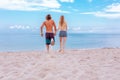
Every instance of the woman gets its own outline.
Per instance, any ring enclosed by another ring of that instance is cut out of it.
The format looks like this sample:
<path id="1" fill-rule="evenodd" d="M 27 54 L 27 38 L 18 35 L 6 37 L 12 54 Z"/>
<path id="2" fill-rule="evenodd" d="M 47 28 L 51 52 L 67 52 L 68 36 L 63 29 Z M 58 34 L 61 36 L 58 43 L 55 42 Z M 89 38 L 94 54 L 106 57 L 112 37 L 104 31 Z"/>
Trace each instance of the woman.
<path id="1" fill-rule="evenodd" d="M 46 35 L 45 33 L 46 40 L 46 44 L 47 52 L 49 52 L 49 47 L 50 43 L 52 45 L 54 45 L 55 40 L 54 36 L 56 35 L 56 26 L 54 20 L 51 19 L 51 15 L 49 13 L 46 17 L 46 21 L 43 22 L 40 28 L 41 34 L 42 37 L 43 35 L 43 28 L 45 25 L 46 31 Z M 53 38 L 53 43 L 52 41 Z M 54 30 L 53 31 L 53 29 L 54 29 Z"/>
<path id="2" fill-rule="evenodd" d="M 67 36 L 67 22 L 66 24 L 63 14 L 60 18 L 58 29 L 59 31 L 60 29 L 59 36 L 60 44 L 60 48 L 59 52 L 64 52 L 65 45 Z"/>

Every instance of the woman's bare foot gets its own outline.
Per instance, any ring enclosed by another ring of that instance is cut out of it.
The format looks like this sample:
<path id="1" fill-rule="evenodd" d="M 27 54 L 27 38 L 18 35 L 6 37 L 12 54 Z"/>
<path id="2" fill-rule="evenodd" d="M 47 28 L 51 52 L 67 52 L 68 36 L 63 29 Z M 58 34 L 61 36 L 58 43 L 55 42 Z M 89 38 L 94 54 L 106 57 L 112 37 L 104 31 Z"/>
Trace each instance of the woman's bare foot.
<path id="1" fill-rule="evenodd" d="M 64 53 L 64 50 L 59 50 L 60 53 Z"/>
<path id="2" fill-rule="evenodd" d="M 61 53 L 64 53 L 64 50 L 62 50 Z"/>
<path id="3" fill-rule="evenodd" d="M 61 50 L 60 48 L 59 52 L 63 51 Z"/>

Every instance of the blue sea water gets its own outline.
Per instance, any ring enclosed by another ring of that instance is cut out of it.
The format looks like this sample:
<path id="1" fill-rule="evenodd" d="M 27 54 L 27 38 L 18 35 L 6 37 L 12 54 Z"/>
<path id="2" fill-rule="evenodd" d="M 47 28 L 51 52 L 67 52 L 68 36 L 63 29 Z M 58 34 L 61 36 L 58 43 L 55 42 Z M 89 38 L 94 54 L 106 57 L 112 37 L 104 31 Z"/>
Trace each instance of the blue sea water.
<path id="1" fill-rule="evenodd" d="M 95 34 L 79 33 L 69 33 L 67 38 L 66 45 L 66 49 L 76 49 L 93 48 L 111 48 L 111 47 L 113 48 L 120 47 L 120 34 Z M 39 34 L 0 34 L 0 52 L 7 51 L 25 51 L 40 50 L 44 50 L 46 49 L 45 42 L 45 37 L 41 37 Z M 56 35 L 55 40 L 56 42 L 53 48 L 57 50 L 58 48 L 59 50 L 59 38 L 57 33 L 57 37 Z"/>

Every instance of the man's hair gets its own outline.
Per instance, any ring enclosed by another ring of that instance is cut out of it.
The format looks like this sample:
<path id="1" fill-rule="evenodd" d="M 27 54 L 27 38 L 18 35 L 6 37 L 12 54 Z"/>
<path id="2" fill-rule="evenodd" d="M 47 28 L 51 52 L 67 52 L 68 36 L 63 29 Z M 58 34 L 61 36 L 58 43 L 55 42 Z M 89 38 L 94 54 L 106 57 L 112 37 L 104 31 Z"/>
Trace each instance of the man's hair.
<path id="1" fill-rule="evenodd" d="M 49 13 L 46 17 L 46 20 L 50 20 L 51 19 L 51 15 Z"/>

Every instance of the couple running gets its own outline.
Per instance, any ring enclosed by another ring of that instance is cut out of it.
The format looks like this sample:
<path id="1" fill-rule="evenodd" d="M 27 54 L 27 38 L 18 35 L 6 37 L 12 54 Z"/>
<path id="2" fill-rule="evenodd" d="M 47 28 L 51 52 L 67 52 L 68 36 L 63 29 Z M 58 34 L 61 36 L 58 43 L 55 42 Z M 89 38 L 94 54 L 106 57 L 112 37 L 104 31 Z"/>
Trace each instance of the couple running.
<path id="1" fill-rule="evenodd" d="M 64 52 L 64 49 L 67 35 L 67 23 L 66 23 L 63 15 L 61 16 L 60 17 L 58 28 L 57 30 L 56 25 L 54 21 L 53 19 L 52 21 L 52 18 L 50 14 L 49 13 L 46 17 L 46 19 L 42 24 L 40 28 L 41 34 L 42 37 L 43 35 L 43 27 L 47 28 L 46 29 L 45 37 L 46 39 L 46 44 L 47 52 L 49 52 L 49 45 L 54 45 L 55 41 L 54 35 L 55 36 L 57 31 L 60 31 L 59 34 L 60 45 L 60 49 L 59 52 Z"/>

